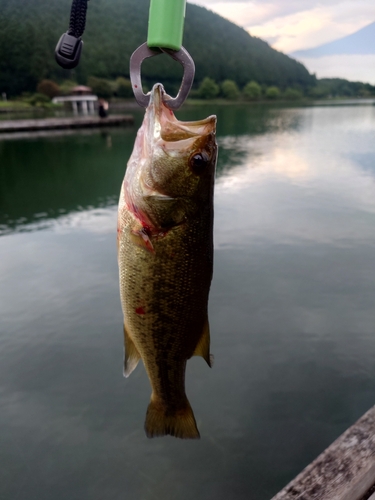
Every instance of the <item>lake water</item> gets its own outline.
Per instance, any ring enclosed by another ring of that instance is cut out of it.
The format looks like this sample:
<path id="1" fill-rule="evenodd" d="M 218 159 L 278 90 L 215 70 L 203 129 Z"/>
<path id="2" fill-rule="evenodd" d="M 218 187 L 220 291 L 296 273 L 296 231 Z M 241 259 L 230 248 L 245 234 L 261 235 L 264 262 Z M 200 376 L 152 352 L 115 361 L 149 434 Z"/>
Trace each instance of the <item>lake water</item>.
<path id="1" fill-rule="evenodd" d="M 201 441 L 182 441 L 170 437 L 148 440 L 142 428 L 151 390 L 142 364 L 127 380 L 122 377 L 123 340 L 116 254 L 116 204 L 127 160 L 130 155 L 137 127 L 133 128 L 0 140 L 0 498 L 7 500 L 139 500 L 268 500 L 375 402 L 375 105 L 359 106 L 272 107 L 254 106 L 191 107 L 178 115 L 183 119 L 199 119 L 215 111 L 218 116 L 219 159 L 215 198 L 215 269 L 209 306 L 214 366 L 210 370 L 200 357 L 187 362 L 187 391 L 201 434 Z"/>

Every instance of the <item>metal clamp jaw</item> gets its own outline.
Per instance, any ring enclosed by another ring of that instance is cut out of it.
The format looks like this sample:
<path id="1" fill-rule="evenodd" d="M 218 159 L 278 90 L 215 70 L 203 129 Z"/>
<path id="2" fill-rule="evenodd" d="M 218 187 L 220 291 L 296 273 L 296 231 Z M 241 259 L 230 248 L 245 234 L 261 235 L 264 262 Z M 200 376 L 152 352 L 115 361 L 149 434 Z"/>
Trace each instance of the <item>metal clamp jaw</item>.
<path id="1" fill-rule="evenodd" d="M 139 105 L 143 107 L 147 107 L 150 100 L 150 95 L 143 94 L 141 79 L 141 63 L 147 58 L 156 56 L 165 53 L 182 65 L 184 70 L 181 86 L 176 97 L 165 100 L 164 104 L 172 110 L 178 110 L 186 100 L 192 85 L 194 79 L 195 71 L 194 61 L 184 47 L 177 51 L 168 49 L 156 48 L 149 49 L 147 42 L 138 47 L 132 55 L 130 59 L 130 77 L 135 98 Z"/>

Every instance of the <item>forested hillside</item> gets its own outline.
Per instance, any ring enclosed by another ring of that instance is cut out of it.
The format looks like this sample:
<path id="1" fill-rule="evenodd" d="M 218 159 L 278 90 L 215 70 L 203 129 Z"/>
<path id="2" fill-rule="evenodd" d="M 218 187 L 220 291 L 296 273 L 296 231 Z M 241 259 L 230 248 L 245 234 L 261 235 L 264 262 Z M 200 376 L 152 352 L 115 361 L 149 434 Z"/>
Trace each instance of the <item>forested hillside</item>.
<path id="1" fill-rule="evenodd" d="M 93 0 L 89 1 L 83 52 L 78 68 L 70 72 L 59 68 L 54 59 L 54 50 L 59 37 L 68 29 L 71 0 L 0 0 L 0 93 L 5 92 L 9 95 L 17 95 L 25 91 L 34 91 L 38 82 L 45 78 L 57 80 L 72 79 L 85 84 L 89 76 L 113 79 L 119 76 L 129 76 L 129 57 L 134 50 L 146 40 L 149 0 Z M 186 13 L 184 45 L 194 58 L 196 65 L 196 83 L 207 76 L 219 82 L 228 79 L 234 80 L 241 87 L 251 80 L 267 85 L 276 85 L 281 88 L 293 87 L 305 90 L 315 85 L 315 77 L 309 74 L 303 65 L 283 54 L 272 49 L 266 42 L 251 36 L 244 30 L 204 8 L 188 4 Z M 180 66 L 164 55 L 145 62 L 142 73 L 144 79 L 176 82 L 180 80 L 181 72 Z"/>

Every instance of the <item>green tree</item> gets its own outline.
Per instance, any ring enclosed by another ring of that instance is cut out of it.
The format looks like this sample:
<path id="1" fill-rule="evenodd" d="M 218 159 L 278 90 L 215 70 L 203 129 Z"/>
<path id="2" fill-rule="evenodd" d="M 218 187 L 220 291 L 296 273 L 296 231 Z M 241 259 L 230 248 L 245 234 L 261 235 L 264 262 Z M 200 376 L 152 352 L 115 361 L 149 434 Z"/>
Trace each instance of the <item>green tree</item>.
<path id="1" fill-rule="evenodd" d="M 79 84 L 76 81 L 72 80 L 63 80 L 60 85 L 60 90 L 62 94 L 70 94 L 73 88 Z"/>
<path id="2" fill-rule="evenodd" d="M 360 88 L 362 89 L 359 89 L 358 94 L 361 97 L 371 97 L 372 94 L 371 93 L 368 89 L 364 88 Z"/>
<path id="3" fill-rule="evenodd" d="M 309 95 L 314 98 L 324 98 L 329 96 L 331 91 L 330 92 L 330 88 L 326 85 L 322 84 L 318 84 L 310 90 Z"/>
<path id="4" fill-rule="evenodd" d="M 219 93 L 219 87 L 214 80 L 208 77 L 205 77 L 201 83 L 198 90 L 199 92 L 199 96 L 204 99 L 212 99 L 216 97 Z"/>
<path id="5" fill-rule="evenodd" d="M 252 100 L 256 100 L 260 98 L 262 91 L 261 92 L 261 87 L 256 81 L 252 80 L 252 81 L 248 82 L 243 89 L 243 94 L 245 98 L 245 99 Z"/>
<path id="6" fill-rule="evenodd" d="M 25 99 L 26 100 L 24 101 L 33 106 L 36 106 L 41 107 L 49 105 L 51 101 L 49 97 L 45 94 L 39 93 L 34 93 L 33 95 Z"/>
<path id="7" fill-rule="evenodd" d="M 298 100 L 302 98 L 303 96 L 302 92 L 296 89 L 288 88 L 287 88 L 284 93 L 283 96 L 285 99 L 290 100 Z"/>
<path id="8" fill-rule="evenodd" d="M 269 99 L 277 99 L 280 95 L 280 91 L 278 87 L 274 86 L 271 86 L 267 88 L 266 93 L 266 97 Z"/>
<path id="9" fill-rule="evenodd" d="M 58 96 L 60 93 L 60 89 L 57 83 L 51 80 L 45 79 L 38 83 L 37 88 L 37 90 L 36 88 L 38 94 L 42 94 L 50 98 L 51 99 L 54 97 Z"/>
<path id="10" fill-rule="evenodd" d="M 108 98 L 112 96 L 113 94 L 112 86 L 110 82 L 106 79 L 99 78 L 91 76 L 90 76 L 87 81 L 87 85 L 92 89 L 94 93 L 103 98 Z"/>
<path id="11" fill-rule="evenodd" d="M 116 79 L 116 83 L 115 92 L 117 96 L 125 98 L 128 98 L 133 96 L 133 92 L 132 85 L 130 80 L 123 77 L 119 77 Z"/>
<path id="12" fill-rule="evenodd" d="M 0 94 L 5 91 L 9 97 L 19 95 L 26 91 L 33 92 L 40 80 L 49 79 L 59 82 L 69 78 L 83 85 L 91 75 L 114 82 L 119 75 L 128 77 L 128 61 L 133 50 L 143 42 L 147 35 L 148 0 L 97 0 L 94 7 L 89 9 L 89 20 L 85 34 L 84 54 L 78 67 L 70 71 L 61 69 L 51 56 L 61 33 L 66 30 L 67 0 L 31 0 L 25 9 L 25 0 L 0 0 Z M 242 28 L 199 6 L 188 3 L 186 7 L 186 18 L 184 34 L 184 42 L 195 62 L 196 70 L 196 79 L 199 83 L 207 76 L 219 83 L 230 78 L 242 87 L 252 79 L 262 86 L 276 85 L 281 89 L 292 88 L 299 89 L 305 93 L 317 85 L 328 86 L 328 95 L 334 96 L 347 95 L 375 95 L 375 86 L 337 79 L 316 79 L 316 75 L 311 75 L 304 66 L 286 55 L 276 51 L 261 39 L 251 36 Z M 142 66 L 142 80 L 151 86 L 152 82 L 161 81 L 171 86 L 180 85 L 182 73 L 180 66 L 165 55 L 146 60 Z"/>
<path id="13" fill-rule="evenodd" d="M 239 98 L 240 94 L 237 84 L 232 80 L 225 80 L 221 85 L 221 91 L 224 98 L 232 100 L 236 100 Z"/>

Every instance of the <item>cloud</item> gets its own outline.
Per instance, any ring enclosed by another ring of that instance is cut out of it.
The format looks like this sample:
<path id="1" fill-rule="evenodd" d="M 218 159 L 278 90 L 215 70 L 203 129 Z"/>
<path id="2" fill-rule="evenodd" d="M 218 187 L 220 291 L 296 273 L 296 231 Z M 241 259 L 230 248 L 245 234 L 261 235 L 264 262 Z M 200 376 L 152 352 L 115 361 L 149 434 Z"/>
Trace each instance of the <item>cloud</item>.
<path id="1" fill-rule="evenodd" d="M 230 13 L 242 20 L 241 25 L 247 24 L 249 22 L 253 24 L 265 22 L 276 17 L 282 17 L 299 12 L 306 12 L 322 5 L 320 1 L 314 0 L 291 0 L 284 2 L 265 2 L 261 0 L 194 0 L 192 3 L 204 6 L 216 12 L 220 11 Z M 324 2 L 324 6 L 335 6 L 343 2 L 343 0 L 329 0 Z M 246 20 L 237 15 L 239 11 L 246 12 Z"/>
<path id="2" fill-rule="evenodd" d="M 197 0 L 193 3 L 205 6 L 248 30 L 253 35 L 258 36 L 268 41 L 276 48 L 284 52 L 289 52 L 300 49 L 313 47 L 347 35 L 354 32 L 375 20 L 375 3 L 371 0 L 325 0 L 324 5 L 321 1 L 313 0 L 291 0 L 283 2 L 273 2 L 258 0 L 245 1 L 233 0 Z"/>
<path id="3" fill-rule="evenodd" d="M 300 50 L 313 48 L 349 35 L 375 21 L 375 0 L 323 0 L 286 0 L 277 2 L 268 0 L 193 0 L 194 3 L 204 6 L 210 9 L 247 30 L 250 34 L 266 40 L 273 48 L 285 53 L 290 53 Z M 316 72 L 319 77 L 339 77 L 354 80 L 375 83 L 374 72 L 374 63 L 371 56 L 353 56 L 339 57 L 335 56 L 321 60 L 306 60 L 299 58 L 311 72 Z"/>
<path id="4" fill-rule="evenodd" d="M 250 30 L 251 34 L 269 41 L 269 37 L 273 37 L 273 47 L 287 53 L 292 51 L 296 45 L 303 45 L 308 46 L 316 40 L 316 34 L 319 33 L 320 40 L 329 41 L 332 34 L 330 27 L 331 27 L 329 16 L 324 8 L 319 7 L 310 11 L 308 16 L 301 12 L 280 18 L 278 17 L 263 24 L 254 26 Z"/>

